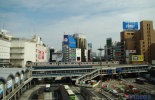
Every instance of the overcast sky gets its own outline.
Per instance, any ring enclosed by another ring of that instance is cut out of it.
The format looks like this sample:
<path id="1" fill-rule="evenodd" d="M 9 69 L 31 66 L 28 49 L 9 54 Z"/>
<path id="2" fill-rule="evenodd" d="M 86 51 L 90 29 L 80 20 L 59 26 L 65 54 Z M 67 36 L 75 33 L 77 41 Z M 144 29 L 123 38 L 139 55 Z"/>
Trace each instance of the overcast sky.
<path id="1" fill-rule="evenodd" d="M 93 47 L 93 51 L 97 52 L 97 48 L 104 47 L 107 38 L 111 37 L 113 41 L 120 41 L 120 32 L 123 30 L 122 25 L 122 21 L 139 22 L 142 20 L 152 20 L 155 24 L 155 0 L 0 0 L 0 29 L 4 28 L 9 31 L 12 36 L 16 37 L 20 37 L 31 38 L 35 34 L 41 36 L 43 41 L 45 44 L 58 50 L 60 50 L 62 45 L 61 42 L 62 42 L 63 34 L 69 34 L 71 35 L 75 33 L 83 33 L 87 38 L 87 43 L 92 43 Z"/>

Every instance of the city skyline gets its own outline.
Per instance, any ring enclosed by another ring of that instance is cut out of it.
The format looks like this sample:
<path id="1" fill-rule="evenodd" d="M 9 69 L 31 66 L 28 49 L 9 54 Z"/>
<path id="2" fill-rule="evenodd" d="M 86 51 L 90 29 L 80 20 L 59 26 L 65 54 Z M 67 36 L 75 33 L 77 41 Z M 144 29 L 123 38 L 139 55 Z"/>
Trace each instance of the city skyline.
<path id="1" fill-rule="evenodd" d="M 36 34 L 42 37 L 43 41 L 45 44 L 58 50 L 61 50 L 63 34 L 68 34 L 81 33 L 85 35 L 88 43 L 92 43 L 94 52 L 100 52 L 97 50 L 99 47 L 103 48 L 106 43 L 106 38 L 111 37 L 113 41 L 120 41 L 120 32 L 123 30 L 122 23 L 124 21 L 139 22 L 143 20 L 151 20 L 155 23 L 155 6 L 154 8 L 155 0 L 143 0 L 139 1 L 129 0 L 124 1 L 120 0 L 113 0 L 106 2 L 106 0 L 94 0 L 96 1 L 90 0 L 77 0 L 73 1 L 71 0 L 67 1 L 61 0 L 56 1 L 52 0 L 32 0 L 31 3 L 25 0 L 19 1 L 21 0 L 16 0 L 7 2 L 4 0 L 0 0 L 0 29 L 5 29 L 9 31 L 11 36 L 19 37 L 32 38 L 33 35 Z M 140 28 L 140 26 L 137 27 Z"/>

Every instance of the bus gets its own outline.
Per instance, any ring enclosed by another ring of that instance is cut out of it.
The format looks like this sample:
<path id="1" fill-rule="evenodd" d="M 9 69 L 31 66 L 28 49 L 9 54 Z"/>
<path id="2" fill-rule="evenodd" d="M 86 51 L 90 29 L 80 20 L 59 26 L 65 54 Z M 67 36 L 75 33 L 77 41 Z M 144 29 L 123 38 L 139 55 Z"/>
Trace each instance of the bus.
<path id="1" fill-rule="evenodd" d="M 70 100 L 75 100 L 75 95 L 73 91 L 71 90 L 67 90 L 67 92 L 69 96 Z"/>
<path id="2" fill-rule="evenodd" d="M 46 92 L 49 92 L 50 90 L 50 84 L 46 84 L 45 89 Z"/>
<path id="3" fill-rule="evenodd" d="M 143 84 L 144 84 L 146 80 L 141 78 L 136 78 L 136 83 Z"/>

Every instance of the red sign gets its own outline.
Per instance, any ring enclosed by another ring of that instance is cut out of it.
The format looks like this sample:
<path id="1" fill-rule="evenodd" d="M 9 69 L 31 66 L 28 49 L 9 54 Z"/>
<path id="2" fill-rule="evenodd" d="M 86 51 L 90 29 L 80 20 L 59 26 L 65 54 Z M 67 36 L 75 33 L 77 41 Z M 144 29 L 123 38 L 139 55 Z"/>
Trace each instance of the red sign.
<path id="1" fill-rule="evenodd" d="M 44 52 L 42 50 L 42 59 L 44 59 Z"/>
<path id="2" fill-rule="evenodd" d="M 38 59 L 41 59 L 41 52 L 42 51 L 38 50 Z"/>

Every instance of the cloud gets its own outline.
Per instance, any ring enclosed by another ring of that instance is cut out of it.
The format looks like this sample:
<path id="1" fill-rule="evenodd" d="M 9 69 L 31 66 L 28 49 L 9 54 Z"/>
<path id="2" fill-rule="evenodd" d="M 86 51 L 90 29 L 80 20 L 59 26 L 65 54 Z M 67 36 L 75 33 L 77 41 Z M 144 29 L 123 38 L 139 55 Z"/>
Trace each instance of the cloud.
<path id="1" fill-rule="evenodd" d="M 13 35 L 23 37 L 30 37 L 36 33 L 42 37 L 43 41 L 50 46 L 54 47 L 59 50 L 61 49 L 61 44 L 64 32 L 67 34 L 72 34 L 77 32 L 85 34 L 88 42 L 93 42 L 93 50 L 97 52 L 97 48 L 101 46 L 102 48 L 106 42 L 106 38 L 110 37 L 115 41 L 120 41 L 120 33 L 123 29 L 122 28 L 122 21 L 135 21 L 139 22 L 142 20 L 150 20 L 155 21 L 155 5 L 154 7 L 155 1 L 153 0 L 141 0 L 140 2 L 135 0 L 109 0 L 111 1 L 105 0 L 66 0 L 68 1 L 62 0 L 31 0 L 31 2 L 27 2 L 27 0 L 16 0 L 9 2 L 4 1 L 6 0 L 0 0 L 0 8 L 2 8 L 0 11 L 0 22 L 4 23 L 7 25 L 6 27 Z"/>

